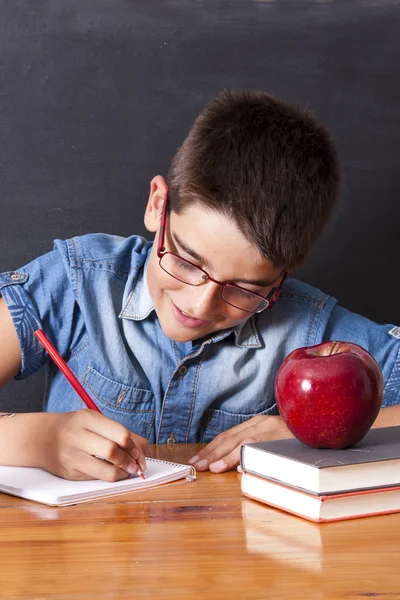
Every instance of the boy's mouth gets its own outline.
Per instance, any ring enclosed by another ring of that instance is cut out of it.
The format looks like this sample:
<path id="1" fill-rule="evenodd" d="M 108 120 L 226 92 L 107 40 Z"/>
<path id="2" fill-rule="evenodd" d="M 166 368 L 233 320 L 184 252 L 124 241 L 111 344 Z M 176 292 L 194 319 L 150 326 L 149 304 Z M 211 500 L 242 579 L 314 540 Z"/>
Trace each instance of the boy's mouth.
<path id="1" fill-rule="evenodd" d="M 209 324 L 210 322 L 209 320 L 205 320 L 196 318 L 189 315 L 181 310 L 176 306 L 172 300 L 171 301 L 172 307 L 174 315 L 176 319 L 180 324 L 190 328 L 195 328 L 202 327 Z"/>

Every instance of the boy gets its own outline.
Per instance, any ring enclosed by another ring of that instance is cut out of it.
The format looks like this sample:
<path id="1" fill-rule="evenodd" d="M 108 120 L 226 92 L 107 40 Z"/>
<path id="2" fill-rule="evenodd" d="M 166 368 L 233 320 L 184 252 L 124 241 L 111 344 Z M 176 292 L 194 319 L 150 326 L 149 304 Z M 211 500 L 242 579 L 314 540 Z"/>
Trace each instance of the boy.
<path id="1" fill-rule="evenodd" d="M 191 461 L 198 470 L 221 472 L 238 465 L 241 442 L 290 436 L 277 411 L 274 396 L 274 379 L 281 362 L 294 348 L 332 339 L 352 341 L 368 349 L 379 362 L 385 379 L 384 407 L 374 426 L 400 423 L 399 328 L 377 325 L 336 305 L 336 301 L 311 287 L 289 278 L 286 274 L 303 262 L 330 216 L 338 191 L 338 167 L 336 153 L 328 133 L 311 115 L 261 92 L 223 92 L 202 111 L 171 165 L 166 182 L 160 175 L 152 179 L 145 217 L 146 228 L 155 235 L 154 245 L 135 235 L 126 239 L 101 234 L 89 235 L 65 241 L 56 240 L 53 251 L 37 259 L 19 271 L 4 273 L 0 280 L 0 386 L 13 377 L 24 378 L 48 363 L 48 381 L 43 413 L 0 418 L 0 464 L 39 466 L 66 478 L 100 478 L 113 481 L 146 466 L 143 455 L 147 440 L 153 443 L 208 442 L 207 446 Z M 104 414 L 87 410 L 61 373 L 54 367 L 32 333 L 42 327 Z"/>

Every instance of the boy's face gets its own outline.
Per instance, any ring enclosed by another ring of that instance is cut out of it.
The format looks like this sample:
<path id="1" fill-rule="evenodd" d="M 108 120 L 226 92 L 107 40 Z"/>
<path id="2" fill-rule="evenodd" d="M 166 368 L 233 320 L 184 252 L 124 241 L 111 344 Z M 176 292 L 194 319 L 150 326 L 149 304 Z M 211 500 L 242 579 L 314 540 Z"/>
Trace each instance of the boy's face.
<path id="1" fill-rule="evenodd" d="M 265 297 L 280 282 L 281 271 L 259 253 L 258 249 L 245 238 L 232 220 L 215 211 L 207 209 L 201 205 L 192 205 L 179 215 L 173 212 L 169 214 L 165 235 L 164 246 L 167 251 L 173 252 L 205 270 L 214 279 L 224 282 L 230 281 Z M 191 341 L 217 331 L 233 327 L 247 320 L 251 315 L 226 303 L 221 296 L 222 285 L 209 281 L 199 286 L 191 286 L 175 279 L 160 267 L 157 252 L 157 245 L 160 229 L 162 208 L 166 191 L 166 185 L 163 177 L 157 176 L 152 180 L 149 200 L 145 214 L 145 225 L 149 231 L 156 233 L 155 241 L 150 255 L 147 274 L 149 289 L 162 329 L 169 338 L 178 342 Z"/>

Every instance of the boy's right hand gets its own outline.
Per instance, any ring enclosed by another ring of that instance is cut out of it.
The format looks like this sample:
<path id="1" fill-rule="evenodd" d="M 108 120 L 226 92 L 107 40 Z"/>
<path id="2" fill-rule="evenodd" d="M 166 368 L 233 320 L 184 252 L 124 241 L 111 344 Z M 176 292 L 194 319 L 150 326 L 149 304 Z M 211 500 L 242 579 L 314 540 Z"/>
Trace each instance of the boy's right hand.
<path id="1" fill-rule="evenodd" d="M 140 469 L 144 472 L 146 467 L 144 453 L 148 443 L 146 439 L 129 431 L 126 427 L 93 410 L 85 409 L 75 412 L 53 414 L 43 439 L 42 462 L 43 468 L 58 476 L 67 479 L 80 480 L 99 479 L 112 482 L 126 478 Z"/>

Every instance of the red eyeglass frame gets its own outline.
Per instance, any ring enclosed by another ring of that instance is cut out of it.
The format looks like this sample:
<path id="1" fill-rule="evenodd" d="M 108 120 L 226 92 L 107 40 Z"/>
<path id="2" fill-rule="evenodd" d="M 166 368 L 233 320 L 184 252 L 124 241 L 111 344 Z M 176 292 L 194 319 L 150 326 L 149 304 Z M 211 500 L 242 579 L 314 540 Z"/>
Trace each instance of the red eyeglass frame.
<path id="1" fill-rule="evenodd" d="M 208 279 L 205 282 L 209 280 L 221 286 L 229 285 L 257 296 L 264 301 L 268 301 L 268 305 L 263 309 L 260 312 L 271 309 L 277 300 L 284 282 L 289 272 L 284 272 L 282 276 L 281 281 L 278 287 L 271 290 L 270 294 L 273 294 L 272 298 L 262 296 L 258 294 L 240 286 L 233 282 L 221 282 L 213 278 L 202 268 L 188 260 L 183 258 L 174 252 L 166 251 L 164 243 L 167 219 L 168 193 L 168 187 L 167 185 L 162 212 L 160 233 L 158 243 L 157 255 L 160 260 L 165 254 L 170 254 L 192 265 L 203 272 L 204 272 Z M 226 303 L 245 312 L 249 312 L 252 314 L 257 313 L 257 311 L 249 311 L 236 307 L 228 302 L 223 298 Z"/>

